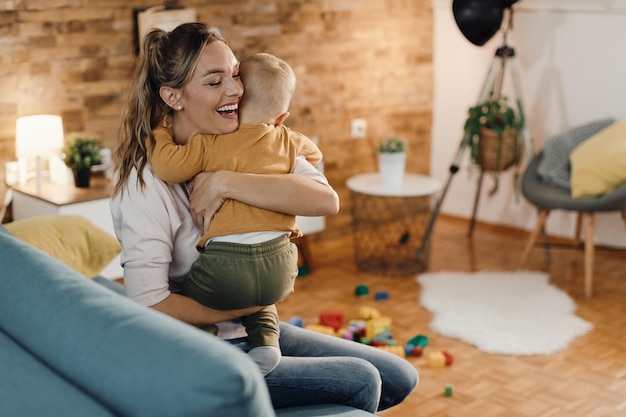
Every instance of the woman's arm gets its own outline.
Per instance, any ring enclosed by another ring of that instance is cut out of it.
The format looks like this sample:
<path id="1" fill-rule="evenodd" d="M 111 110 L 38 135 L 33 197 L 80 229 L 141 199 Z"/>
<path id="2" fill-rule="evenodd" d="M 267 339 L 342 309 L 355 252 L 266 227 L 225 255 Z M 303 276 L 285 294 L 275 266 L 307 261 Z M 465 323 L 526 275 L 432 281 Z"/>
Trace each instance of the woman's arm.
<path id="1" fill-rule="evenodd" d="M 259 174 L 240 173 L 228 171 L 220 171 L 213 173 L 202 173 L 195 178 L 190 199 L 191 210 L 196 224 L 208 226 L 208 222 L 226 199 L 233 199 L 252 206 L 293 215 L 312 216 L 323 216 L 336 214 L 339 210 L 339 199 L 337 194 L 331 186 L 319 182 L 304 175 L 292 174 L 267 175 Z"/>
<path id="2" fill-rule="evenodd" d="M 127 296 L 142 305 L 152 307 L 157 310 L 192 325 L 203 326 L 214 324 L 253 313 L 260 308 L 226 311 L 220 311 L 203 306 L 192 299 L 170 291 L 171 277 L 182 277 L 190 268 L 197 256 L 195 245 L 201 236 L 189 215 L 188 201 L 186 191 L 180 185 L 169 187 L 155 177 L 151 170 L 145 169 L 146 188 L 142 189 L 138 186 L 136 170 L 132 171 L 126 188 L 111 200 L 111 212 L 116 234 L 122 245 L 121 261 L 124 268 L 124 288 Z M 175 286 L 181 284 L 177 280 Z"/>
<path id="3" fill-rule="evenodd" d="M 182 321 L 195 326 L 201 326 L 210 324 L 214 324 L 252 314 L 258 311 L 261 307 L 251 307 L 246 309 L 236 310 L 216 310 L 202 305 L 189 297 L 174 293 L 170 293 L 164 300 L 152 306 L 156 310 L 171 316 Z"/>

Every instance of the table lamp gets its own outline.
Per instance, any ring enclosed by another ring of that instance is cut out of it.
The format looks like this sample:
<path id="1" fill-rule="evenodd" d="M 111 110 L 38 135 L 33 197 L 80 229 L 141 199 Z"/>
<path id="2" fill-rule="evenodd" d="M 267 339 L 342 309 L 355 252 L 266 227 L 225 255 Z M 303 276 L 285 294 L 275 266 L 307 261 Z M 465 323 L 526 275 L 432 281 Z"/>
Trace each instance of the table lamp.
<path id="1" fill-rule="evenodd" d="M 64 141 L 64 135 L 62 119 L 59 115 L 32 115 L 18 118 L 16 124 L 16 157 L 18 158 L 20 169 L 20 183 L 24 184 L 26 181 L 26 176 L 28 169 L 28 160 L 34 158 L 36 163 L 36 181 L 37 193 L 41 193 L 42 183 L 42 158 L 49 158 L 56 155 L 61 151 Z"/>

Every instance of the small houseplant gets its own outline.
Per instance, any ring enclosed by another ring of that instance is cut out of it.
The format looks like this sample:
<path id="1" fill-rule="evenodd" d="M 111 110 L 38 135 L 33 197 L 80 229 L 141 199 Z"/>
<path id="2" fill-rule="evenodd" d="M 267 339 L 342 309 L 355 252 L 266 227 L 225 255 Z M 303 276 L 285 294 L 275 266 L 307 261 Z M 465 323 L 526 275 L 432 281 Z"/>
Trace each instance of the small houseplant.
<path id="1" fill-rule="evenodd" d="M 405 143 L 402 139 L 391 137 L 382 140 L 378 147 L 378 157 L 379 171 L 381 179 L 381 185 L 386 189 L 396 189 L 401 188 L 405 171 L 406 160 Z"/>
<path id="2" fill-rule="evenodd" d="M 92 166 L 97 165 L 101 163 L 101 152 L 102 146 L 99 138 L 91 135 L 81 135 L 77 134 L 67 139 L 63 151 L 63 162 L 72 170 L 76 187 L 83 188 L 89 187 Z"/>
<path id="3" fill-rule="evenodd" d="M 469 108 L 468 115 L 464 126 L 465 136 L 471 151 L 471 161 L 483 170 L 493 173 L 495 184 L 490 194 L 496 193 L 498 187 L 499 173 L 514 165 L 519 169 L 521 164 L 523 144 L 522 132 L 524 125 L 524 118 L 519 105 L 517 112 L 509 106 L 507 98 L 503 96 L 497 99 L 491 98 L 484 102 Z M 516 177 L 520 174 L 516 171 Z"/>
<path id="4" fill-rule="evenodd" d="M 400 153 L 405 152 L 405 144 L 403 140 L 398 138 L 386 138 L 381 141 L 378 148 L 379 153 Z"/>

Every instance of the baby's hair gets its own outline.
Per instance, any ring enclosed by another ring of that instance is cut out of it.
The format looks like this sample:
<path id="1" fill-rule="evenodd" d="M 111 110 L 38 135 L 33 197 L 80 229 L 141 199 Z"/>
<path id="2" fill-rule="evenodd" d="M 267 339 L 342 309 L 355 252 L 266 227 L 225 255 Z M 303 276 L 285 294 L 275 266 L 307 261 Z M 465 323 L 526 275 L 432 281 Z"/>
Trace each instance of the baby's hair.
<path id="1" fill-rule="evenodd" d="M 244 88 L 244 94 L 241 103 L 241 107 L 252 106 L 265 112 L 274 117 L 288 111 L 289 105 L 295 91 L 296 81 L 295 74 L 290 66 L 283 60 L 269 53 L 257 53 L 243 59 L 240 63 L 240 73 Z"/>

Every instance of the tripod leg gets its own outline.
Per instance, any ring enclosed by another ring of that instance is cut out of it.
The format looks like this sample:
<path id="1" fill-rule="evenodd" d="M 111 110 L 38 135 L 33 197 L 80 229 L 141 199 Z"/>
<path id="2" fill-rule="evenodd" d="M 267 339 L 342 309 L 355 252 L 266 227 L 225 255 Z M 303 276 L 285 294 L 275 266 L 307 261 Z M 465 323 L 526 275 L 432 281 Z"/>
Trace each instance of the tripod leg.
<path id="1" fill-rule="evenodd" d="M 472 237 L 478 205 L 480 197 L 484 176 L 484 172 L 481 168 L 478 182 L 474 202 L 472 214 L 468 231 L 468 237 Z"/>
<path id="2" fill-rule="evenodd" d="M 495 94 L 499 95 L 501 86 L 501 82 L 503 74 L 504 68 L 504 58 L 496 54 L 490 67 L 479 94 L 476 104 L 484 103 L 491 96 L 495 93 Z M 495 84 L 496 86 L 496 81 L 498 81 L 498 89 L 494 89 Z"/>
<path id="3" fill-rule="evenodd" d="M 419 248 L 416 254 L 418 262 L 422 261 L 423 255 L 427 245 L 432 235 L 433 229 L 441 207 L 446 195 L 453 176 L 458 172 L 465 148 L 469 146 L 471 139 L 465 134 L 459 146 L 454 162 L 450 167 L 450 173 L 442 191 L 434 206 L 428 225 L 425 231 Z M 477 104 L 485 102 L 493 92 L 493 87 L 496 79 L 502 71 L 504 66 L 502 57 L 496 52 L 492 63 L 487 74 L 478 96 Z"/>
<path id="4" fill-rule="evenodd" d="M 433 208 L 429 222 L 422 238 L 421 244 L 417 251 L 416 256 L 417 261 L 420 262 L 423 260 L 423 255 L 433 230 L 436 219 L 439 213 L 439 211 L 452 180 L 453 176 L 459 171 L 459 165 L 463 155 L 464 149 L 467 146 L 468 138 L 464 136 L 457 151 L 454 163 L 450 166 L 449 171 L 450 173 L 441 193 Z"/>
<path id="5" fill-rule="evenodd" d="M 481 95 L 478 102 L 481 103 L 487 101 L 488 98 L 498 98 L 500 95 L 505 72 L 506 56 L 497 51 L 486 81 L 483 87 Z M 484 171 L 481 169 L 478 181 L 474 202 L 473 209 L 468 231 L 468 237 L 472 237 L 475 223 L 476 215 L 480 198 L 484 175 Z"/>
<path id="6" fill-rule="evenodd" d="M 513 79 L 513 84 L 516 96 L 519 113 L 523 120 L 525 120 L 524 112 L 521 95 L 521 86 L 519 72 L 519 68 L 515 59 L 515 50 L 505 45 L 496 52 L 496 58 L 500 58 L 494 61 L 494 65 L 499 63 L 499 70 L 496 78 L 494 78 L 494 88 L 492 92 L 492 98 L 497 99 L 500 95 L 507 62 L 509 63 Z M 468 237 L 472 236 L 479 202 L 484 175 L 484 171 L 481 170 L 474 202 L 473 210 L 468 232 Z M 530 141 L 530 136 L 525 122 L 523 128 L 523 137 L 527 151 L 532 157 L 532 145 Z"/>
<path id="7" fill-rule="evenodd" d="M 519 113 L 524 122 L 522 131 L 522 135 L 524 142 L 524 147 L 526 155 L 529 161 L 534 155 L 534 150 L 532 140 L 527 125 L 523 105 L 522 95 L 521 80 L 518 64 L 514 54 L 510 58 L 510 63 L 513 85 L 515 91 Z"/>

